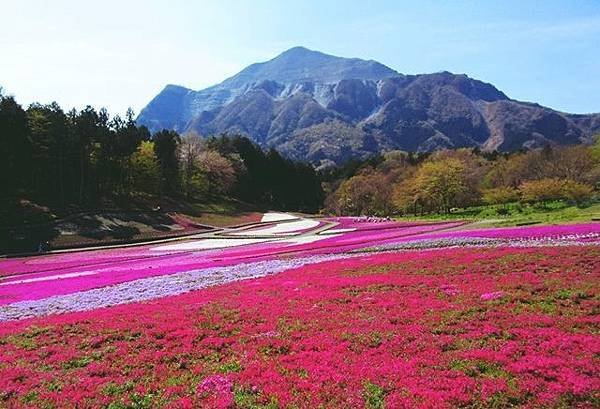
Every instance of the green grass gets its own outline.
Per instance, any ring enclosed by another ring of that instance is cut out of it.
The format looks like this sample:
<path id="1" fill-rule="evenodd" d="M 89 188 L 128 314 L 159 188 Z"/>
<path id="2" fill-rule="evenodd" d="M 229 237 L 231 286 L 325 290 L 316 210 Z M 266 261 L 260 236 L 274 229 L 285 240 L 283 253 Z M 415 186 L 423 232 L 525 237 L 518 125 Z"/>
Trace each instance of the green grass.
<path id="1" fill-rule="evenodd" d="M 535 205 L 518 203 L 512 203 L 504 206 L 500 205 L 476 206 L 457 210 L 448 214 L 434 214 L 419 216 L 410 216 L 399 218 L 403 220 L 423 220 L 428 221 L 453 220 L 459 219 L 472 221 L 481 226 L 513 226 L 533 224 L 555 224 L 579 222 L 588 222 L 594 220 L 600 220 L 600 203 L 595 203 L 580 207 L 560 201 L 554 201 L 544 205 L 536 204 Z"/>
<path id="2" fill-rule="evenodd" d="M 365 408 L 372 409 L 383 409 L 385 406 L 385 391 L 380 386 L 375 384 L 369 381 L 365 382 L 363 395 L 365 400 Z"/>

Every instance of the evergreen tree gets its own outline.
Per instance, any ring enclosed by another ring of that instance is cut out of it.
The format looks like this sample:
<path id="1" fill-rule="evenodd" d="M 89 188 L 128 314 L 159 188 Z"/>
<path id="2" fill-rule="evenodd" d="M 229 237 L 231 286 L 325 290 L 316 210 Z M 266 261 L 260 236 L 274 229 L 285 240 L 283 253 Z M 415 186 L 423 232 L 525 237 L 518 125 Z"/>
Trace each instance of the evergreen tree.
<path id="1" fill-rule="evenodd" d="M 161 195 L 166 194 L 174 194 L 179 192 L 179 163 L 177 155 L 178 147 L 180 141 L 180 137 L 176 131 L 163 130 L 155 134 L 152 139 L 154 143 L 154 150 L 160 164 L 161 178 L 160 191 Z"/>
<path id="2" fill-rule="evenodd" d="M 26 113 L 12 96 L 2 96 L 0 93 L 0 181 L 4 195 L 8 196 L 16 193 L 19 188 L 24 188 L 29 186 L 28 176 L 28 167 L 31 163 L 32 147 L 31 148 L 30 133 Z"/>

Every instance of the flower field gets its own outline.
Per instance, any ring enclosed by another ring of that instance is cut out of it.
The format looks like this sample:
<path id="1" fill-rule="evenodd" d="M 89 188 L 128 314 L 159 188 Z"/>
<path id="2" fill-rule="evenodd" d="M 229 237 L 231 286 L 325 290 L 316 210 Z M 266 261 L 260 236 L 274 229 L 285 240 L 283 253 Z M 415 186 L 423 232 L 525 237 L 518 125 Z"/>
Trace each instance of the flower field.
<path id="1" fill-rule="evenodd" d="M 458 223 L 414 224 L 346 218 L 309 220 L 270 216 L 264 224 L 181 242 L 0 260 L 0 407 L 180 407 L 304 408 L 323 407 L 597 407 L 600 403 L 600 224 L 472 230 Z M 245 230 L 261 231 L 260 241 L 212 248 L 207 244 L 189 245 L 204 240 L 248 240 L 247 236 L 234 235 Z"/>

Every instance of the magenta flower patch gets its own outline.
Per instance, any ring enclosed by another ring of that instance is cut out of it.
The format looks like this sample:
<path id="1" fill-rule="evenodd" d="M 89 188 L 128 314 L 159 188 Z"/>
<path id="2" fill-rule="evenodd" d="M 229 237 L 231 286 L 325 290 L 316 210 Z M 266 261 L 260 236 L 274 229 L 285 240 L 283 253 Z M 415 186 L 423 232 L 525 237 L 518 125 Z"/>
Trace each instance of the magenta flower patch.
<path id="1" fill-rule="evenodd" d="M 455 231 L 457 223 L 405 224 L 368 219 L 322 219 L 314 229 L 339 228 L 331 234 L 304 232 L 259 243 L 219 249 L 158 251 L 151 246 L 62 254 L 0 261 L 0 407 L 91 407 L 155 407 L 159 408 L 236 407 L 425 407 L 595 407 L 600 389 L 600 344 L 597 337 L 600 284 L 600 224 Z"/>

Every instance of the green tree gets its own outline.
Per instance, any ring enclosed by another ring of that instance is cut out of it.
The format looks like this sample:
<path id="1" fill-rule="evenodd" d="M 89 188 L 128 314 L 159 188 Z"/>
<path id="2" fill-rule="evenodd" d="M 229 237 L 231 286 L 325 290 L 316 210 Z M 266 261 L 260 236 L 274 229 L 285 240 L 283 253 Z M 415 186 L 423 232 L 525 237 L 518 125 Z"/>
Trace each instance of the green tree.
<path id="1" fill-rule="evenodd" d="M 481 188 L 482 182 L 490 166 L 490 162 L 485 159 L 480 152 L 476 154 L 477 150 L 463 148 L 455 150 L 444 150 L 433 154 L 425 163 L 451 160 L 455 163 L 460 162 L 461 171 L 456 174 L 463 188 L 456 192 L 452 199 L 453 206 L 464 207 L 470 206 L 481 201 Z"/>
<path id="2" fill-rule="evenodd" d="M 426 162 L 418 169 L 415 178 L 415 189 L 420 192 L 430 208 L 437 211 L 443 211 L 449 213 L 451 208 L 457 205 L 459 195 L 463 194 L 467 189 L 466 177 L 464 164 L 461 160 L 454 158 L 449 158 Z"/>
<path id="3" fill-rule="evenodd" d="M 179 166 L 179 162 L 177 154 L 178 150 L 178 146 L 181 140 L 179 134 L 174 131 L 164 130 L 155 134 L 152 139 L 154 143 L 154 150 L 160 165 L 161 180 L 160 189 L 160 194 L 174 194 L 178 192 Z"/>
<path id="4" fill-rule="evenodd" d="M 396 208 L 402 213 L 409 213 L 416 214 L 423 211 L 426 203 L 426 199 L 423 193 L 417 189 L 416 181 L 414 177 L 410 177 L 400 181 L 394 186 L 393 199 Z"/>
<path id="5" fill-rule="evenodd" d="M 562 197 L 573 202 L 579 205 L 591 199 L 594 195 L 594 188 L 590 185 L 583 183 L 578 182 L 570 179 L 568 179 L 563 182 L 562 187 Z"/>
<path id="6" fill-rule="evenodd" d="M 537 202 L 544 203 L 551 200 L 557 200 L 563 198 L 563 181 L 556 178 L 542 178 L 544 179 L 526 181 L 522 183 L 519 189 L 523 200 L 527 202 Z"/>
<path id="7" fill-rule="evenodd" d="M 505 204 L 519 200 L 519 192 L 517 189 L 507 186 L 501 186 L 499 187 L 485 190 L 483 194 L 483 199 L 485 203 L 492 204 Z"/>
<path id="8" fill-rule="evenodd" d="M 347 215 L 373 215 L 386 216 L 392 214 L 394 210 L 394 205 L 392 199 L 392 186 L 381 173 L 369 169 L 344 181 L 337 190 L 335 194 L 335 200 L 329 202 L 330 210 L 338 214 Z"/>
<path id="9" fill-rule="evenodd" d="M 69 151 L 70 133 L 68 127 L 67 117 L 58 104 L 54 102 L 49 105 L 32 104 L 27 110 L 28 124 L 30 130 L 32 149 L 32 160 L 37 165 L 31 167 L 31 179 L 32 187 L 36 194 L 48 197 L 60 198 L 60 203 L 64 204 L 66 200 L 65 183 L 65 170 L 67 166 L 67 156 Z"/>
<path id="10" fill-rule="evenodd" d="M 495 160 L 482 180 L 484 186 L 488 188 L 505 187 L 509 187 L 516 188 L 531 176 L 529 169 L 528 158 L 526 154 L 520 153 L 514 153 L 507 157 L 500 158 Z"/>
<path id="11" fill-rule="evenodd" d="M 73 126 L 74 143 L 78 151 L 79 169 L 79 177 L 78 200 L 81 205 L 87 199 L 91 199 L 91 188 L 94 175 L 91 168 L 92 151 L 98 138 L 101 119 L 95 109 L 90 106 L 88 106 L 81 111 L 73 115 Z"/>
<path id="12" fill-rule="evenodd" d="M 32 150 L 29 130 L 26 112 L 22 108 L 15 100 L 12 96 L 4 96 L 0 93 L 0 181 L 4 195 L 11 194 L 28 185 L 28 181 L 26 176 L 30 173 L 26 170 L 31 164 L 31 158 Z"/>
<path id="13" fill-rule="evenodd" d="M 133 189 L 150 194 L 155 194 L 159 192 L 161 180 L 160 165 L 157 157 L 155 153 L 155 147 L 153 142 L 147 141 L 143 141 L 131 157 L 131 177 Z"/>
<path id="14" fill-rule="evenodd" d="M 138 127 L 135 123 L 133 111 L 129 108 L 126 114 L 126 119 L 122 120 L 119 116 L 115 116 L 111 122 L 111 128 L 112 134 L 106 146 L 106 154 L 111 167 L 106 173 L 107 181 L 107 185 L 123 193 L 128 193 L 128 188 L 126 182 L 130 176 L 132 170 L 131 157 L 141 144 L 141 143 L 150 139 L 150 133 L 145 126 Z"/>

